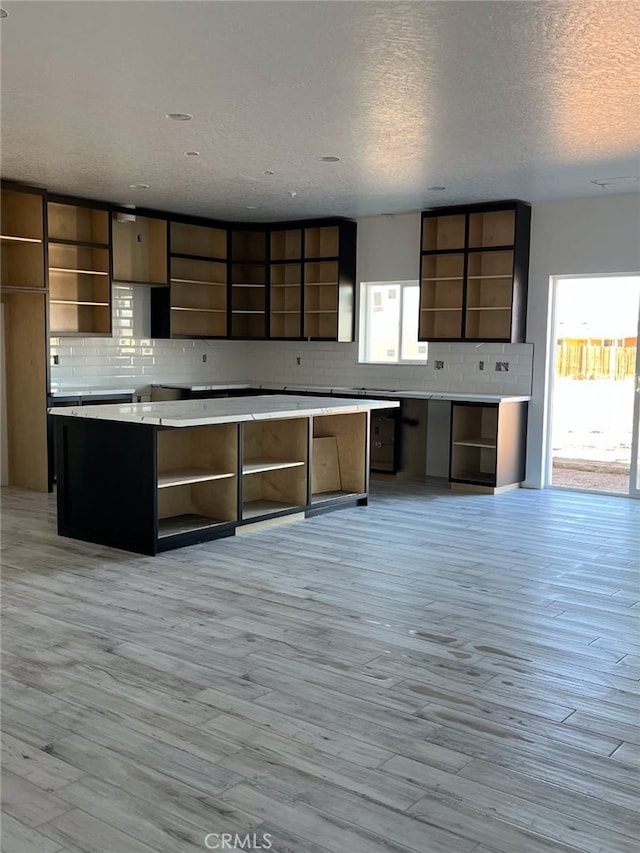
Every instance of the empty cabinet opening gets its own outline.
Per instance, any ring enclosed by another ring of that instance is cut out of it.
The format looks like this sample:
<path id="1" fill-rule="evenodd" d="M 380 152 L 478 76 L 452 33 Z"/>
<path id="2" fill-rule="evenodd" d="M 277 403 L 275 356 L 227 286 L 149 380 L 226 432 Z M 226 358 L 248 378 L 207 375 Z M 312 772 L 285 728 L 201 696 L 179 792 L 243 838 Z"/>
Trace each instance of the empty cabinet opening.
<path id="1" fill-rule="evenodd" d="M 491 485 L 495 485 L 498 415 L 498 407 L 453 405 L 452 414 L 451 478 Z"/>
<path id="2" fill-rule="evenodd" d="M 167 536 L 237 520 L 237 428 L 233 425 L 219 425 L 158 431 L 158 514 L 159 536 Z"/>
<path id="3" fill-rule="evenodd" d="M 313 417 L 312 470 L 311 490 L 313 503 L 351 494 L 363 494 L 366 489 L 366 475 L 367 417 L 366 413 L 347 414 Z"/>
<path id="4" fill-rule="evenodd" d="M 307 504 L 307 456 L 308 436 L 306 419 L 287 419 L 281 420 L 250 422 L 242 425 L 243 445 L 242 518 L 245 519 L 301 507 Z"/>

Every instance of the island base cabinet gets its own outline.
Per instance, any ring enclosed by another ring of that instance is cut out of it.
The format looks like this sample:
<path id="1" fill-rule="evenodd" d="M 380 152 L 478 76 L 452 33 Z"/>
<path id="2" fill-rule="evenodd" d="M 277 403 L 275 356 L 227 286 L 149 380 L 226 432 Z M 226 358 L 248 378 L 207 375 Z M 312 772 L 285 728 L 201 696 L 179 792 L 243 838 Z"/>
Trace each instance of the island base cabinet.
<path id="1" fill-rule="evenodd" d="M 314 398 L 293 398 L 292 416 L 234 420 L 239 408 L 233 400 L 220 400 L 220 411 L 230 410 L 229 420 L 187 426 L 118 420 L 117 416 L 134 417 L 129 407 L 118 411 L 113 419 L 101 419 L 99 412 L 85 414 L 81 409 L 53 408 L 58 482 L 58 533 L 64 536 L 146 554 L 153 554 L 343 507 L 368 503 L 370 411 L 320 414 L 328 403 L 338 408 L 342 403 L 324 400 L 321 408 Z M 285 401 L 291 398 L 274 396 L 274 410 Z M 264 397 L 255 397 L 256 405 L 264 407 Z M 313 410 L 298 417 L 297 409 Z M 194 419 L 202 419 L 202 413 L 196 409 Z M 149 417 L 143 409 L 139 418 Z M 155 406 L 171 406 L 170 401 Z"/>
<path id="2" fill-rule="evenodd" d="M 355 497 L 359 503 L 366 503 L 366 495 L 368 489 L 370 413 L 365 412 L 358 413 L 314 416 L 313 421 L 311 496 L 311 506 L 319 507 L 326 502 L 338 498 Z"/>
<path id="3" fill-rule="evenodd" d="M 308 418 L 292 418 L 243 423 L 242 428 L 242 446 L 243 450 L 242 465 L 242 520 L 246 521 L 287 513 L 303 511 L 308 502 L 307 486 L 308 472 Z"/>
<path id="4" fill-rule="evenodd" d="M 55 434 L 57 483 L 58 534 L 140 553 L 154 554 L 156 550 L 155 480 L 156 472 L 154 429 L 143 425 L 99 420 L 88 417 L 55 417 Z"/>

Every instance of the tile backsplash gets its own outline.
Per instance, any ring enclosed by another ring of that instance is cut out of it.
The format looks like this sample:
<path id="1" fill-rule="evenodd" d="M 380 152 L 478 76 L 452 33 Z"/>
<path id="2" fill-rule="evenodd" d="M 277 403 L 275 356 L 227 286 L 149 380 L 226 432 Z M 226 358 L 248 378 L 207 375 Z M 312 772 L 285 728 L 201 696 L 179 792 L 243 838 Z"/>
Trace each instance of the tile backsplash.
<path id="1" fill-rule="evenodd" d="M 358 343 L 304 342 L 169 340 L 152 340 L 142 318 L 149 315 L 143 303 L 149 297 L 144 288 L 114 285 L 114 305 L 113 338 L 51 338 L 51 390 L 70 390 L 86 388 L 133 388 L 142 397 L 149 395 L 149 385 L 173 382 L 213 383 L 236 382 L 303 384 L 343 387 L 520 394 L 531 394 L 533 348 L 532 344 L 454 343 L 429 343 L 427 365 L 378 365 L 358 364 Z"/>

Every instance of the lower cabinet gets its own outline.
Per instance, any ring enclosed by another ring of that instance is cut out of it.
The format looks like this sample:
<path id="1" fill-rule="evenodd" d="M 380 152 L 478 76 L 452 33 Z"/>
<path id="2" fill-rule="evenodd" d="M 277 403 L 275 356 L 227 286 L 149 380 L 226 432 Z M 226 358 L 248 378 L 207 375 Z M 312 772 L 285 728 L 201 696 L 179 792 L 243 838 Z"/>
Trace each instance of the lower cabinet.
<path id="1" fill-rule="evenodd" d="M 450 467 L 449 478 L 453 488 L 475 491 L 494 492 L 518 487 L 525 477 L 525 467 L 527 402 L 506 402 L 493 404 L 452 402 L 451 421 Z"/>
<path id="2" fill-rule="evenodd" d="M 237 426 L 233 424 L 224 424 L 180 429 L 159 430 L 157 434 L 157 498 L 158 540 L 164 539 L 209 528 L 234 524 L 237 519 L 237 457 L 238 449 Z"/>
<path id="3" fill-rule="evenodd" d="M 58 532 L 62 535 L 142 553 L 151 554 L 236 534 L 240 529 L 277 522 L 287 516 L 308 516 L 333 509 L 368 503 L 369 411 L 182 427 L 169 427 L 77 417 L 54 416 L 58 480 Z"/>

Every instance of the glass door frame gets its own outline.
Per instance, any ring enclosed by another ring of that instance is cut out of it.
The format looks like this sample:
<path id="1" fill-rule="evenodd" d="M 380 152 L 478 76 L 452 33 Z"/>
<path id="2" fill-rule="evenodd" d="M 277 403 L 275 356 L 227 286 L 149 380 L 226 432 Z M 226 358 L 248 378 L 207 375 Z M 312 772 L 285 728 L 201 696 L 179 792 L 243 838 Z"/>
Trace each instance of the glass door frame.
<path id="1" fill-rule="evenodd" d="M 553 458 L 553 422 L 554 418 L 553 403 L 556 376 L 557 350 L 555 343 L 557 339 L 557 296 L 559 284 L 564 281 L 594 278 L 633 278 L 640 277 L 640 272 L 601 273 L 557 275 L 550 278 L 550 289 L 548 339 L 549 351 L 546 400 L 547 411 L 546 428 L 546 449 L 544 465 L 544 483 L 546 488 L 568 489 L 588 493 L 611 495 L 640 499 L 640 304 L 638 314 L 636 357 L 630 468 L 628 489 L 626 493 L 589 490 L 562 486 L 554 486 L 552 478 Z"/>

